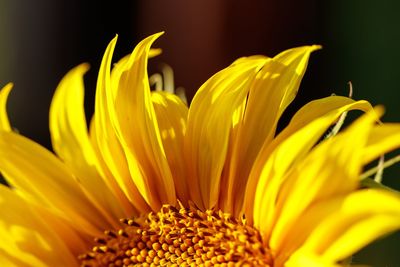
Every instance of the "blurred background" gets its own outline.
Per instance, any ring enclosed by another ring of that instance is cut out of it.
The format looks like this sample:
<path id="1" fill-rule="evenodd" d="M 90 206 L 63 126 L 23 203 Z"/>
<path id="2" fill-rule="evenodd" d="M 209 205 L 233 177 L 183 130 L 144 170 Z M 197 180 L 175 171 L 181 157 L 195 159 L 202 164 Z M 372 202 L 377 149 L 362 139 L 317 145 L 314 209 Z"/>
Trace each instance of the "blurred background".
<path id="1" fill-rule="evenodd" d="M 384 121 L 400 121 L 400 91 L 398 62 L 400 62 L 400 2 L 396 0 L 368 1 L 352 0 L 319 1 L 315 0 L 301 1 L 274 0 L 232 1 L 223 0 L 191 1 L 180 0 L 166 1 L 115 1 L 111 2 L 70 0 L 66 1 L 39 0 L 33 1 L 10 0 L 0 0 L 0 87 L 11 81 L 15 84 L 8 103 L 8 109 L 12 125 L 22 133 L 49 148 L 48 111 L 52 95 L 59 81 L 68 70 L 82 62 L 90 62 L 91 69 L 85 78 L 87 114 L 92 114 L 94 93 L 97 73 L 104 49 L 115 34 L 119 34 L 115 59 L 129 53 L 137 42 L 150 34 L 160 31 L 167 31 L 154 45 L 163 49 L 163 54 L 150 63 L 151 70 L 157 71 L 160 63 L 167 62 L 175 71 L 175 85 L 184 87 L 189 99 L 204 81 L 218 70 L 230 64 L 235 58 L 256 54 L 272 56 L 285 49 L 308 44 L 322 44 L 324 49 L 313 54 L 298 97 L 288 110 L 285 121 L 302 105 L 313 99 L 335 94 L 348 95 L 348 80 L 353 83 L 355 99 L 367 99 L 374 104 L 385 104 L 386 110 Z M 400 234 L 395 234 L 378 241 L 356 255 L 354 259 L 355 263 L 366 263 L 377 267 L 400 266 Z M 385 173 L 385 183 L 400 190 L 400 168 L 389 168 Z"/>

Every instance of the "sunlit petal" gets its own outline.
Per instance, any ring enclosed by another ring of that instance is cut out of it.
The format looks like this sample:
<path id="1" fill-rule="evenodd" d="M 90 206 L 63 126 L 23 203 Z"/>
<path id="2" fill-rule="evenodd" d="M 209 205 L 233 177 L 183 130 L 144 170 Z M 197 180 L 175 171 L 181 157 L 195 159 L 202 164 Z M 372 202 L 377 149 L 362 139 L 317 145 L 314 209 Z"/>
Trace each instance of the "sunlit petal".
<path id="1" fill-rule="evenodd" d="M 400 147 L 400 125 L 392 123 L 387 123 L 383 125 L 378 125 L 372 129 L 372 131 L 368 139 L 367 144 L 364 150 L 363 162 L 366 164 L 387 152 L 389 152 L 396 148 Z"/>
<path id="2" fill-rule="evenodd" d="M 94 235 L 98 234 L 99 230 L 110 225 L 105 219 L 87 198 L 70 170 L 60 161 L 53 155 L 37 144 L 23 137 L 13 133 L 2 132 L 0 135 L 0 156 L 2 159 L 0 162 L 0 170 L 12 185 L 20 191 L 26 199 L 34 200 L 38 204 L 43 205 L 71 222 L 75 227 L 83 232 L 89 233 Z"/>
<path id="3" fill-rule="evenodd" d="M 279 251 L 287 235 L 288 230 L 293 226 L 301 215 L 307 208 L 311 204 L 322 199 L 352 192 L 358 187 L 362 163 L 362 150 L 367 141 L 369 133 L 372 128 L 373 124 L 377 119 L 377 115 L 372 111 L 363 116 L 346 131 L 335 139 L 330 139 L 326 140 L 313 150 L 310 153 L 305 159 L 296 166 L 283 183 L 278 196 L 276 204 L 276 221 L 273 232 L 270 239 L 270 246 L 275 250 Z"/>
<path id="4" fill-rule="evenodd" d="M 305 213 L 307 219 L 299 225 L 304 229 L 304 233 L 300 233 L 301 231 L 294 229 L 292 234 L 300 234 L 302 243 L 295 242 L 300 247 L 299 250 L 318 255 L 332 262 L 337 262 L 350 256 L 361 248 L 373 241 L 379 237 L 400 228 L 400 201 L 399 197 L 387 191 L 371 190 L 363 190 L 351 194 L 347 196 L 339 196 L 335 198 L 322 201 L 314 205 L 310 210 Z"/>
<path id="5" fill-rule="evenodd" d="M 190 106 L 188 120 L 188 125 L 185 143 L 188 162 L 189 173 L 193 180 L 194 187 L 191 193 L 194 200 L 198 205 L 207 208 L 213 207 L 217 204 L 220 187 L 220 179 L 226 157 L 231 129 L 237 124 L 241 117 L 249 89 L 251 84 L 255 78 L 257 73 L 267 60 L 266 58 L 258 58 L 256 59 L 248 59 L 232 65 L 216 74 L 207 81 L 199 90 L 196 94 Z"/>
<path id="6" fill-rule="evenodd" d="M 0 184 L 0 213 L 1 217 L 0 228 L 0 259 L 10 261 L 19 266 L 57 266 L 61 265 L 68 266 L 72 266 L 76 265 L 76 259 L 62 240 L 60 240 L 55 231 L 33 211 L 29 202 L 26 202 L 9 189 Z M 10 265 L 1 265 L 5 267 Z"/>
<path id="7" fill-rule="evenodd" d="M 117 41 L 117 36 L 109 44 L 103 57 L 99 72 L 97 83 L 97 87 L 95 103 L 95 111 L 92 122 L 91 129 L 91 139 L 95 150 L 98 156 L 97 167 L 107 179 L 108 186 L 112 188 L 125 210 L 126 214 L 138 214 L 138 211 L 147 211 L 148 207 L 141 194 L 138 190 L 133 179 L 139 180 L 141 174 L 137 168 L 133 168 L 133 161 L 129 167 L 121 144 L 118 138 L 113 121 L 115 114 L 114 105 L 115 95 L 115 91 L 112 86 L 110 78 L 110 71 L 113 52 Z M 116 69 L 120 70 L 120 68 L 116 66 Z"/>
<path id="8" fill-rule="evenodd" d="M 58 155 L 79 179 L 86 194 L 93 202 L 100 211 L 107 217 L 109 222 L 113 223 L 113 217 L 123 217 L 123 212 L 114 195 L 109 189 L 95 167 L 96 163 L 96 157 L 88 135 L 86 120 L 84 110 L 84 95 L 83 74 L 88 70 L 88 65 L 82 64 L 69 72 L 60 83 L 54 95 L 50 109 L 50 131 L 54 150 Z M 96 190 L 91 189 L 96 188 Z"/>
<path id="9" fill-rule="evenodd" d="M 318 48 L 318 46 L 312 46 L 308 47 L 301 47 L 289 50 L 268 61 L 257 74 L 250 88 L 243 118 L 238 125 L 238 133 L 233 142 L 232 154 L 230 162 L 228 176 L 225 188 L 227 197 L 222 207 L 236 215 L 239 211 L 242 205 L 243 199 L 239 196 L 243 196 L 246 186 L 247 178 L 255 160 L 262 146 L 272 141 L 274 137 L 278 121 L 282 113 L 294 98 L 298 90 L 302 78 L 306 69 L 309 56 L 311 52 Z"/>
<path id="10" fill-rule="evenodd" d="M 136 185 L 150 206 L 155 209 L 159 209 L 162 203 L 176 203 L 175 189 L 172 174 L 169 167 L 158 126 L 157 120 L 151 98 L 147 70 L 147 63 L 149 51 L 152 44 L 161 34 L 156 34 L 147 38 L 137 45 L 125 66 L 126 70 L 121 75 L 119 82 L 119 88 L 116 96 L 115 105 L 116 123 L 123 148 L 126 155 L 130 169 L 134 169 L 135 175 L 140 170 L 141 176 L 134 177 Z"/>
<path id="11" fill-rule="evenodd" d="M 328 127 L 334 123 L 342 113 L 349 110 L 358 109 L 366 111 L 372 107 L 365 101 L 356 101 L 346 98 L 339 98 L 334 97 L 317 100 L 308 104 L 298 111 L 289 124 L 276 138 L 272 143 L 264 147 L 256 161 L 250 174 L 249 181 L 247 185 L 245 198 L 244 211 L 251 221 L 254 213 L 254 221 L 257 225 L 261 223 L 260 227 L 268 234 L 271 230 L 275 209 L 276 199 L 285 176 L 293 165 L 305 156 L 321 137 Z M 315 107 L 321 104 L 328 108 L 316 110 Z M 315 109 L 314 113 L 310 112 Z"/>
<path id="12" fill-rule="evenodd" d="M 152 92 L 152 100 L 157 118 L 158 125 L 163 143 L 163 145 L 174 180 L 176 189 L 177 195 L 181 202 L 187 203 L 189 199 L 189 185 L 187 178 L 186 169 L 184 164 L 184 137 L 186 130 L 186 123 L 188 111 L 187 107 L 178 96 L 165 92 Z"/>

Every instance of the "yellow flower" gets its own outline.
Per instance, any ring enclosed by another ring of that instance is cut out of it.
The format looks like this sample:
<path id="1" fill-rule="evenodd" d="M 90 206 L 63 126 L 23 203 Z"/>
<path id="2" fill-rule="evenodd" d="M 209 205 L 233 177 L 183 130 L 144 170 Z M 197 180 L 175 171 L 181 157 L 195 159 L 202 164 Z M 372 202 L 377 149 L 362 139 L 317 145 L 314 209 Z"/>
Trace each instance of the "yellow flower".
<path id="1" fill-rule="evenodd" d="M 294 98 L 305 71 L 309 56 L 318 46 L 301 47 L 288 50 L 272 58 L 257 56 L 241 58 L 213 76 L 199 89 L 189 108 L 177 96 L 167 92 L 150 90 L 147 69 L 148 58 L 160 52 L 149 48 L 160 34 L 156 34 L 141 41 L 131 55 L 120 60 L 110 72 L 116 38 L 111 41 L 105 52 L 98 76 L 94 115 L 88 132 L 83 106 L 83 76 L 89 67 L 83 63 L 66 74 L 55 93 L 50 110 L 51 139 L 56 156 L 39 145 L 11 130 L 5 107 L 11 85 L 7 85 L 0 93 L 0 170 L 11 186 L 0 186 L 0 266 L 213 266 L 334 267 L 374 239 L 400 228 L 400 197 L 395 193 L 377 189 L 360 189 L 360 175 L 364 166 L 381 155 L 400 146 L 400 124 L 375 124 L 382 111 L 379 107 L 374 110 L 367 101 L 355 101 L 347 97 L 333 96 L 313 101 L 301 108 L 282 131 L 276 135 L 277 123 L 284 110 Z M 367 112 L 343 132 L 318 142 L 344 112 L 356 109 Z"/>

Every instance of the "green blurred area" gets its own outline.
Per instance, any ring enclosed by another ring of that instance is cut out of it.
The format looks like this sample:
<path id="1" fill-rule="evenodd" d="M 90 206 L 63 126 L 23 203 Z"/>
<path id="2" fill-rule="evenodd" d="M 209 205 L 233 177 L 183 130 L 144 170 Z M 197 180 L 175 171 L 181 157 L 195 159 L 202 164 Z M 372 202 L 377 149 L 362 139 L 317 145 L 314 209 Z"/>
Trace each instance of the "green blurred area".
<path id="1" fill-rule="evenodd" d="M 368 99 L 373 105 L 381 104 L 385 106 L 386 112 L 383 119 L 386 122 L 400 122 L 400 69 L 399 65 L 400 59 L 400 1 L 391 0 L 377 1 L 367 1 L 357 0 L 351 1 L 342 0 L 338 1 L 330 1 L 326 8 L 326 28 L 324 32 L 327 43 L 323 50 L 328 53 L 330 74 L 326 76 L 330 85 L 337 88 L 344 88 L 339 84 L 345 81 L 352 81 L 355 99 Z M 395 267 L 400 266 L 400 232 L 373 243 L 352 258 L 355 264 L 365 263 L 378 267 Z M 400 167 L 398 163 L 384 172 L 384 183 L 400 191 Z"/>
<path id="2" fill-rule="evenodd" d="M 384 116 L 386 121 L 400 120 L 400 86 L 399 82 L 400 74 L 399 64 L 400 60 L 400 1 L 363 1 L 359 0 L 353 1 L 344 1 L 332 1 L 327 8 L 327 26 L 324 33 L 328 44 L 325 48 L 330 56 L 331 72 L 330 83 L 334 84 L 343 80 L 352 81 L 356 98 L 364 98 L 369 100 L 374 104 L 384 104 L 388 113 Z"/>

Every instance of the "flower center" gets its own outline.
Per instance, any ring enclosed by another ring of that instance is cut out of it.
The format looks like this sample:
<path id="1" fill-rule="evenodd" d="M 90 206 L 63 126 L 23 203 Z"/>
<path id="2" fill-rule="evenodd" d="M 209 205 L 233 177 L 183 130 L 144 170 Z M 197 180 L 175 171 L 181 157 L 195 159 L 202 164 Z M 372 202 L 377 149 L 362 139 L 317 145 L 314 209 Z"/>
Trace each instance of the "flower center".
<path id="1" fill-rule="evenodd" d="M 220 266 L 273 266 L 272 257 L 269 251 L 263 244 L 259 232 L 252 227 L 246 224 L 245 220 L 232 219 L 231 216 L 220 211 L 208 210 L 204 213 L 196 208 L 182 208 L 178 209 L 170 205 L 164 205 L 158 213 L 151 212 L 145 217 L 134 219 L 126 219 L 120 220 L 127 226 L 117 231 L 105 231 L 105 237 L 96 239 L 97 245 L 93 247 L 91 252 L 79 256 L 81 266 L 89 267 L 106 266 L 212 266 L 220 264 Z"/>

